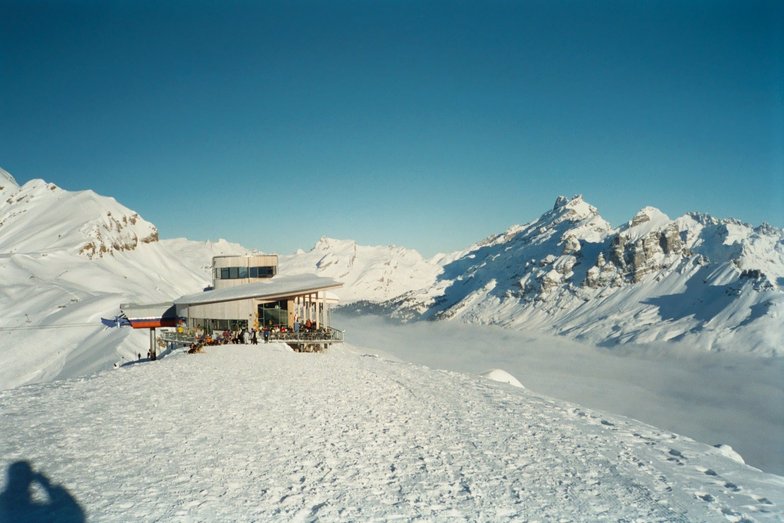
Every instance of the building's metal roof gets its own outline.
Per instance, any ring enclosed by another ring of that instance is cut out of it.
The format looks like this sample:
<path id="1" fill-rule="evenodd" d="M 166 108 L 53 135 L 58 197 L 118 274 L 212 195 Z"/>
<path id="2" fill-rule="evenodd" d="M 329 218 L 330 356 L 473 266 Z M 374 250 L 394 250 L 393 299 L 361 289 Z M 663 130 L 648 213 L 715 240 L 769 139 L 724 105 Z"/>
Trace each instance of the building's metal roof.
<path id="1" fill-rule="evenodd" d="M 176 318 L 176 313 L 175 308 L 172 302 L 164 302 L 155 304 L 121 304 L 120 309 L 127 319 L 132 320 L 152 319 L 171 318 Z"/>
<path id="2" fill-rule="evenodd" d="M 302 295 L 330 289 L 342 287 L 342 283 L 332 279 L 311 275 L 298 275 L 292 276 L 275 277 L 266 282 L 262 282 L 245 284 L 183 296 L 174 301 L 174 305 L 193 305 L 249 299 L 253 298 L 260 299 L 273 299 L 282 297 Z"/>

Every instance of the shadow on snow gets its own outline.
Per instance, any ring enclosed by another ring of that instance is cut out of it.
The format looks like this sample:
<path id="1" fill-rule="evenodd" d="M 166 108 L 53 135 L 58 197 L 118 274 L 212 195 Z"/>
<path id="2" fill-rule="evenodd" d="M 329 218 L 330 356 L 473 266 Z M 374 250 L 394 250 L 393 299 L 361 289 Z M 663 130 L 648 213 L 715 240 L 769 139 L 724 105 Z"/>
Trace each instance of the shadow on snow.
<path id="1" fill-rule="evenodd" d="M 85 521 L 85 514 L 82 508 L 66 488 L 61 485 L 53 484 L 47 476 L 40 472 L 35 471 L 28 461 L 17 461 L 8 466 L 6 488 L 0 495 L 0 522 L 26 522 L 55 521 L 67 523 L 79 523 Z"/>

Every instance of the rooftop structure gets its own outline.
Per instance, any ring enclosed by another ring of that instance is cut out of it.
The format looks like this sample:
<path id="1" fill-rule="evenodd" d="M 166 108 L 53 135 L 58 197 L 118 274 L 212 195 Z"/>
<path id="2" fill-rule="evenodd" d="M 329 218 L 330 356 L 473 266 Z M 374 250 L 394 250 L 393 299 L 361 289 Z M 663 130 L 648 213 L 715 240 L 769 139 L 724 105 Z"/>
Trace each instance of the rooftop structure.
<path id="1" fill-rule="evenodd" d="M 253 254 L 251 255 L 230 255 L 214 257 L 212 265 L 213 273 L 213 288 L 218 289 L 257 282 L 274 277 L 277 273 L 278 259 L 277 255 L 261 254 Z"/>

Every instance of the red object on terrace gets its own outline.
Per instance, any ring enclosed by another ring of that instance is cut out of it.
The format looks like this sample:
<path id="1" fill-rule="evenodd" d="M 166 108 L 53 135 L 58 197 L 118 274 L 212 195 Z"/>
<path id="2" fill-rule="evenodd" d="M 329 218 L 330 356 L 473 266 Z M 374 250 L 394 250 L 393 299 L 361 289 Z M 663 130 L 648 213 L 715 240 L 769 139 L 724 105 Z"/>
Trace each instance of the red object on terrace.
<path id="1" fill-rule="evenodd" d="M 147 305 L 127 304 L 121 305 L 120 309 L 130 324 L 133 329 L 152 329 L 162 327 L 176 327 L 179 319 L 176 315 L 176 310 L 172 302 L 167 303 L 151 304 Z"/>
<path id="2" fill-rule="evenodd" d="M 157 319 L 129 319 L 132 328 L 136 329 L 147 328 L 172 327 L 176 327 L 178 322 L 176 318 L 171 319 L 167 318 L 159 318 Z"/>

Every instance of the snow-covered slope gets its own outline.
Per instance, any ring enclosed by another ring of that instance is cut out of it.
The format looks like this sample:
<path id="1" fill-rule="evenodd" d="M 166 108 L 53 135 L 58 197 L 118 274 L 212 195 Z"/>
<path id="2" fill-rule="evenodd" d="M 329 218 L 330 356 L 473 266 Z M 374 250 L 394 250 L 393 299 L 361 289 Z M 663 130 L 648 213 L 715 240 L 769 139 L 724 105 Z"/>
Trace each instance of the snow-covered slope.
<path id="1" fill-rule="evenodd" d="M 510 228 L 507 232 L 475 245 L 443 265 L 443 271 L 430 285 L 387 302 L 385 307 L 404 318 L 455 319 L 471 323 L 492 324 L 521 329 L 533 328 L 604 344 L 676 340 L 686 340 L 705 349 L 751 352 L 767 356 L 784 354 L 784 231 L 765 225 L 756 228 L 735 220 L 721 220 L 692 212 L 673 221 L 656 208 L 646 207 L 624 226 L 614 229 L 580 196 L 558 199 L 552 209 L 530 224 Z"/>
<path id="2" fill-rule="evenodd" d="M 730 449 L 712 447 L 626 418 L 600 413 L 477 376 L 428 369 L 339 348 L 323 354 L 294 354 L 283 345 L 219 347 L 197 355 L 178 354 L 157 362 L 129 366 L 90 378 L 17 388 L 0 393 L 0 469 L 7 474 L 0 482 L 4 514 L 11 520 L 63 520 L 66 516 L 83 514 L 93 521 L 312 521 L 412 521 L 780 521 L 784 515 L 784 478 L 763 473 L 736 461 Z M 40 496 L 31 504 L 30 487 Z M 50 503 L 42 493 L 54 492 Z"/>
<path id="3" fill-rule="evenodd" d="M 160 302 L 201 290 L 211 283 L 211 260 L 213 255 L 243 253 L 244 247 L 226 242 L 196 242 L 180 239 L 158 241 L 156 228 L 111 198 L 100 196 L 91 191 L 69 192 L 40 180 L 33 180 L 20 187 L 7 171 L 0 171 L 0 319 L 0 389 L 28 383 L 79 375 L 110 367 L 118 360 L 136 355 L 139 347 L 138 339 L 146 334 L 128 329 L 105 329 L 100 317 L 113 318 L 122 302 Z"/>
<path id="4" fill-rule="evenodd" d="M 117 252 L 93 259 L 66 251 L 0 255 L 0 277 L 3 281 L 0 297 L 0 390 L 26 383 L 48 381 L 61 377 L 75 376 L 110 367 L 118 360 L 135 356 L 147 333 L 130 329 L 107 329 L 101 322 L 101 318 L 113 318 L 119 311 L 119 304 L 126 302 L 161 302 L 203 289 L 211 283 L 210 264 L 213 255 L 244 252 L 244 248 L 223 241 L 201 243 L 184 240 L 164 240 L 155 243 L 138 245 L 132 252 Z"/>
<path id="5" fill-rule="evenodd" d="M 339 240 L 323 237 L 309 252 L 299 251 L 293 255 L 281 256 L 279 260 L 281 274 L 298 274 L 302 273 L 315 274 L 333 278 L 344 283 L 344 287 L 335 291 L 344 304 L 363 300 L 378 302 L 385 301 L 410 291 L 430 285 L 441 271 L 440 265 L 432 260 L 426 260 L 415 250 L 394 246 L 362 246 L 351 240 Z"/>

